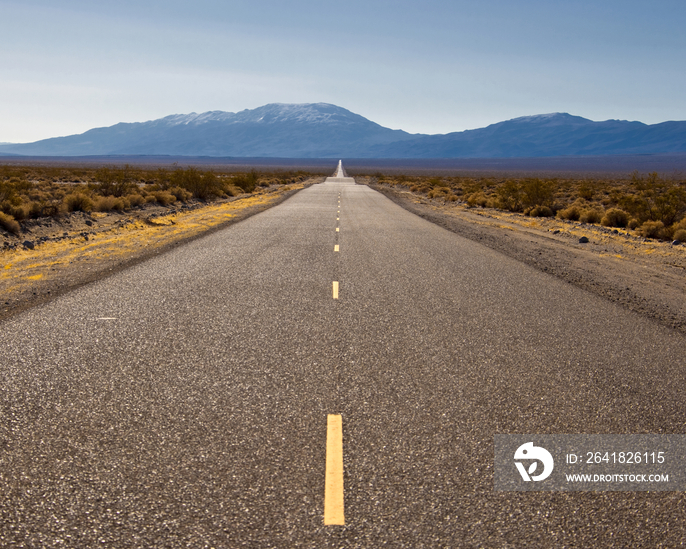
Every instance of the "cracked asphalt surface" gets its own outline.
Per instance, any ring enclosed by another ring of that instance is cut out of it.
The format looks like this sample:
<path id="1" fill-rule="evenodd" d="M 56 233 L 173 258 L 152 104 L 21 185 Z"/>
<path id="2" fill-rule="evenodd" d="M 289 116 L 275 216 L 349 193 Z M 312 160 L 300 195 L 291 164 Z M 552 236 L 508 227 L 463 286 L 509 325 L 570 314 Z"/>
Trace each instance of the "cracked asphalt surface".
<path id="1" fill-rule="evenodd" d="M 493 491 L 493 435 L 505 433 L 686 433 L 686 411 L 683 392 L 686 371 L 685 336 L 410 214 L 368 187 L 338 181 L 311 186 L 268 211 L 0 322 L 0 546 L 29 547 L 675 547 L 686 540 L 685 496 L 681 493 L 506 493 Z M 346 525 L 323 525 L 324 477 L 327 414 L 342 414 Z M 339 299 L 332 299 L 332 281 L 339 281 Z"/>

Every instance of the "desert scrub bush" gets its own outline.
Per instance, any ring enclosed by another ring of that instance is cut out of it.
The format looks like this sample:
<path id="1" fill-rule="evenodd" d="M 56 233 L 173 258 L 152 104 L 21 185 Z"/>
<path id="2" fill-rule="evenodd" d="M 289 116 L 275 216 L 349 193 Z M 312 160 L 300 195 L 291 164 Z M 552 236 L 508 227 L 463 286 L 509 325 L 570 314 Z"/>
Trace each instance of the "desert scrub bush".
<path id="1" fill-rule="evenodd" d="M 583 223 L 595 224 L 600 223 L 604 214 L 601 210 L 593 208 L 589 208 L 582 211 L 578 220 Z"/>
<path id="2" fill-rule="evenodd" d="M 99 212 L 118 211 L 124 211 L 130 207 L 130 202 L 124 197 L 105 196 L 97 198 L 94 202 L 94 209 Z"/>
<path id="3" fill-rule="evenodd" d="M 682 218 L 679 222 L 676 223 L 671 227 L 672 231 L 677 232 L 675 231 L 682 230 L 680 229 L 686 230 L 686 218 Z"/>
<path id="4" fill-rule="evenodd" d="M 0 180 L 0 203 L 8 202 L 17 207 L 21 202 L 20 194 L 29 190 L 31 186 L 29 182 L 25 180 L 22 180 L 16 177 L 12 177 L 7 180 Z"/>
<path id="5" fill-rule="evenodd" d="M 522 203 L 520 186 L 514 180 L 508 180 L 496 189 L 496 205 L 498 208 L 514 212 L 522 211 L 523 207 Z"/>
<path id="6" fill-rule="evenodd" d="M 607 210 L 601 220 L 601 225 L 608 227 L 618 227 L 622 228 L 627 226 L 629 219 L 628 213 L 620 209 L 612 208 Z"/>
<path id="7" fill-rule="evenodd" d="M 439 187 L 450 188 L 450 183 L 441 178 L 437 177 L 433 177 L 429 179 L 429 183 L 433 188 Z"/>
<path id="8" fill-rule="evenodd" d="M 579 198 L 591 201 L 595 193 L 594 187 L 591 183 L 587 181 L 583 181 L 579 186 L 577 191 Z"/>
<path id="9" fill-rule="evenodd" d="M 547 206 L 537 206 L 529 210 L 528 215 L 532 217 L 551 217 L 555 215 L 552 209 Z"/>
<path id="10" fill-rule="evenodd" d="M 156 191 L 152 193 L 155 199 L 160 205 L 165 206 L 175 202 L 177 200 L 175 196 L 171 193 L 166 191 Z"/>
<path id="11" fill-rule="evenodd" d="M 169 189 L 169 193 L 173 195 L 178 201 L 185 202 L 189 200 L 192 196 L 191 192 L 181 187 L 173 187 Z"/>
<path id="12" fill-rule="evenodd" d="M 638 233 L 642 236 L 648 238 L 665 238 L 665 229 L 664 224 L 660 221 L 646 221 L 637 229 Z"/>
<path id="13" fill-rule="evenodd" d="M 635 218 L 631 218 L 628 223 L 627 226 L 629 229 L 634 230 L 638 228 L 641 224 L 640 221 Z"/>
<path id="14" fill-rule="evenodd" d="M 631 182 L 634 192 L 625 192 L 615 199 L 619 206 L 641 222 L 650 221 L 661 221 L 665 227 L 671 225 L 683 217 L 686 212 L 686 187 L 683 181 L 668 180 L 659 176 L 656 171 L 644 177 L 634 171 Z"/>
<path id="15" fill-rule="evenodd" d="M 578 221 L 581 215 L 581 208 L 576 204 L 572 204 L 571 206 L 562 209 L 557 212 L 557 215 L 560 219 L 574 221 Z"/>
<path id="16" fill-rule="evenodd" d="M 257 185 L 258 179 L 258 175 L 255 170 L 251 170 L 251 172 L 244 174 L 240 174 L 234 177 L 231 184 L 240 188 L 247 193 L 252 193 Z"/>
<path id="17" fill-rule="evenodd" d="M 243 193 L 243 190 L 235 185 L 230 184 L 225 187 L 225 191 L 224 192 L 229 196 L 233 197 L 238 196 Z"/>
<path id="18" fill-rule="evenodd" d="M 64 208 L 66 212 L 71 212 L 78 211 L 89 212 L 93 210 L 94 206 L 93 200 L 85 194 L 81 192 L 73 192 L 73 193 L 66 195 L 63 200 Z"/>
<path id="19" fill-rule="evenodd" d="M 673 239 L 680 242 L 686 242 L 686 229 L 677 229 L 673 234 Z"/>
<path id="20" fill-rule="evenodd" d="M 47 217 L 51 217 L 55 218 L 60 216 L 64 210 L 62 205 L 59 201 L 53 200 L 42 200 L 40 201 L 32 201 L 28 203 L 27 217 L 34 219 Z"/>
<path id="21" fill-rule="evenodd" d="M 37 186 L 35 186 L 31 189 L 25 193 L 25 196 L 32 201 L 38 202 L 43 201 L 50 199 L 50 194 Z"/>
<path id="22" fill-rule="evenodd" d="M 446 197 L 449 192 L 449 188 L 445 187 L 437 187 L 428 192 L 428 198 L 442 198 Z"/>
<path id="23" fill-rule="evenodd" d="M 545 181 L 535 178 L 530 178 L 523 181 L 520 186 L 521 194 L 521 199 L 524 207 L 549 206 L 552 204 L 555 185 L 553 181 Z"/>
<path id="24" fill-rule="evenodd" d="M 95 174 L 97 192 L 104 196 L 110 196 L 121 197 L 131 192 L 136 185 L 134 182 L 134 176 L 132 168 L 128 164 L 121 168 L 113 167 L 103 167 L 97 170 Z"/>
<path id="25" fill-rule="evenodd" d="M 20 231 L 20 226 L 13 216 L 0 212 L 0 227 L 13 234 L 18 234 Z"/>
<path id="26" fill-rule="evenodd" d="M 133 193 L 135 194 L 130 194 L 125 197 L 126 199 L 129 203 L 131 207 L 136 207 L 141 205 L 145 203 L 145 199 L 142 195 L 138 193 Z"/>
<path id="27" fill-rule="evenodd" d="M 146 180 L 146 184 L 152 184 L 156 185 L 160 189 L 168 189 L 171 184 L 171 180 L 172 176 L 166 169 L 162 168 L 158 168 L 154 175 L 150 180 Z"/>
<path id="28" fill-rule="evenodd" d="M 5 200 L 0 206 L 0 211 L 8 215 L 13 217 L 16 221 L 21 221 L 27 218 L 27 209 L 25 205 L 19 200 L 16 204 Z"/>
<path id="29" fill-rule="evenodd" d="M 93 210 L 99 212 L 108 212 L 114 209 L 114 204 L 115 200 L 116 200 L 114 196 L 102 196 L 94 198 L 96 199 L 93 202 Z"/>
<path id="30" fill-rule="evenodd" d="M 293 172 L 294 171 L 280 172 L 277 173 L 277 177 L 279 184 L 284 185 L 292 184 L 300 182 L 306 180 L 310 175 L 303 171 L 300 170 Z"/>
<path id="31" fill-rule="evenodd" d="M 467 205 L 470 207 L 474 207 L 478 206 L 480 207 L 484 207 L 488 204 L 488 199 L 485 194 L 481 191 L 479 191 L 470 195 L 467 199 Z"/>
<path id="32" fill-rule="evenodd" d="M 171 175 L 169 187 L 179 187 L 186 190 L 191 193 L 193 197 L 205 200 L 219 196 L 223 194 L 223 184 L 213 171 L 203 172 L 192 166 L 185 169 L 177 169 Z M 252 188 L 256 185 L 258 179 L 255 179 L 255 184 Z"/>

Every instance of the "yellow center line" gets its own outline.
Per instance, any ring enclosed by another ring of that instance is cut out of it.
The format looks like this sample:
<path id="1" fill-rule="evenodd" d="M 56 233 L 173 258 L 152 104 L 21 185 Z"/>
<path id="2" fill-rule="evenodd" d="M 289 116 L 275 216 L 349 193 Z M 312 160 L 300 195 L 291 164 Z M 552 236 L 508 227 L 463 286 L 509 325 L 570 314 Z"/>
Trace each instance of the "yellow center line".
<path id="1" fill-rule="evenodd" d="M 339 245 L 335 245 L 334 248 L 334 252 L 339 252 Z"/>
<path id="2" fill-rule="evenodd" d="M 339 228 L 337 226 L 336 231 L 337 232 L 339 232 Z"/>
<path id="3" fill-rule="evenodd" d="M 324 525 L 345 525 L 344 510 L 344 493 L 343 460 L 342 419 L 341 415 L 328 414 L 327 419 L 327 436 L 324 511 Z"/>
<path id="4" fill-rule="evenodd" d="M 333 299 L 338 299 L 339 289 L 339 282 L 337 281 L 333 281 Z"/>

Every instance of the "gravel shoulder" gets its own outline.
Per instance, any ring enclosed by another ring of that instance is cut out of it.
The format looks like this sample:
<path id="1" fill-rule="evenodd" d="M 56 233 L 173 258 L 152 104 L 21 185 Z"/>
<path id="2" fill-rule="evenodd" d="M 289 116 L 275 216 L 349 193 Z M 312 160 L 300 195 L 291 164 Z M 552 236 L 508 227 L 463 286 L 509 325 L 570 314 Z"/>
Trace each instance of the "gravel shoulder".
<path id="1" fill-rule="evenodd" d="M 193 201 L 180 206 L 147 206 L 123 212 L 93 213 L 75 212 L 60 219 L 41 219 L 25 223 L 22 232 L 18 236 L 0 231 L 0 320 L 84 285 L 112 274 L 155 255 L 163 253 L 177 246 L 219 230 L 279 204 L 303 188 L 319 182 L 323 178 L 313 178 L 302 183 L 260 189 L 255 193 L 209 203 Z"/>
<path id="2" fill-rule="evenodd" d="M 407 210 L 461 236 L 480 243 L 503 254 L 600 296 L 676 330 L 686 334 L 686 246 L 637 237 L 626 230 L 615 230 L 593 225 L 551 218 L 531 218 L 523 215 L 489 209 L 471 208 L 459 203 L 447 203 L 417 195 L 402 187 L 377 184 L 367 180 L 367 184 Z M 588 237 L 589 243 L 579 243 L 581 236 Z M 593 315 L 593 311 L 588 311 L 589 317 Z"/>

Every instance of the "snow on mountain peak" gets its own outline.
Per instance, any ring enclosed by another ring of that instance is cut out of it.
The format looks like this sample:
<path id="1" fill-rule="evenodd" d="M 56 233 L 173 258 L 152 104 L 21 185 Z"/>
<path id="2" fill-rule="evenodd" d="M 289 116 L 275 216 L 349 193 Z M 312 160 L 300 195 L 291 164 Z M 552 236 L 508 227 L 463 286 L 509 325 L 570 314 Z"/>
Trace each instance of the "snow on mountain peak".
<path id="1" fill-rule="evenodd" d="M 532 115 L 519 117 L 509 120 L 509 122 L 546 122 L 550 123 L 561 122 L 567 123 L 574 122 L 580 123 L 585 122 L 591 122 L 588 120 L 578 116 L 571 115 L 567 113 L 555 112 L 556 113 L 551 113 Z"/>
<path id="2" fill-rule="evenodd" d="M 238 115 L 242 120 L 266 123 L 290 121 L 288 122 L 298 122 L 313 123 L 330 122 L 334 120 L 340 121 L 342 119 L 354 116 L 346 110 L 331 104 L 321 103 L 290 104 L 278 103 L 272 103 L 256 109 L 241 111 Z"/>
<path id="3" fill-rule="evenodd" d="M 162 119 L 167 124 L 172 126 L 183 125 L 197 125 L 212 122 L 244 123 L 249 122 L 255 123 L 294 122 L 315 123 L 340 121 L 356 118 L 354 114 L 342 108 L 326 103 L 315 103 L 295 104 L 274 103 L 253 109 L 247 109 L 236 113 L 221 111 L 210 111 L 202 113 L 177 114 L 168 116 Z"/>
<path id="4" fill-rule="evenodd" d="M 234 116 L 234 113 L 219 111 L 210 111 L 198 114 L 194 112 L 187 114 L 177 114 L 168 116 L 162 119 L 164 121 L 170 125 L 174 126 L 178 125 L 201 124 L 206 122 L 227 120 Z"/>

